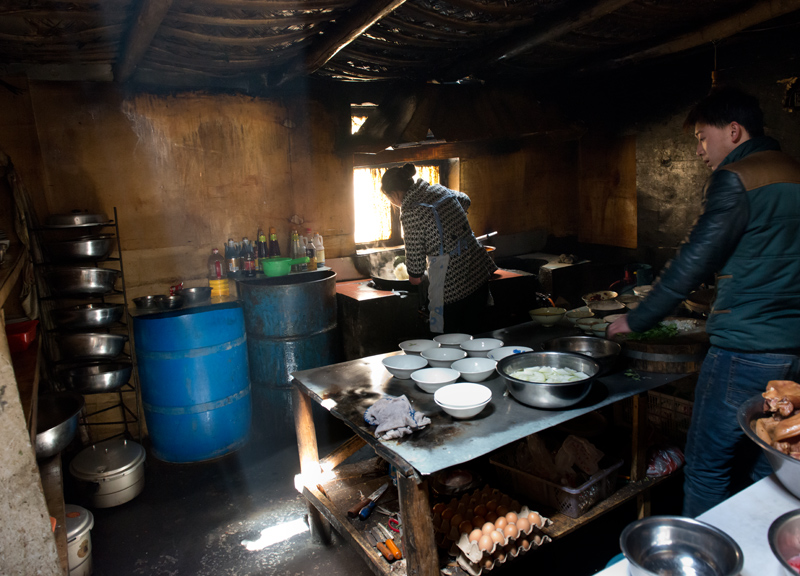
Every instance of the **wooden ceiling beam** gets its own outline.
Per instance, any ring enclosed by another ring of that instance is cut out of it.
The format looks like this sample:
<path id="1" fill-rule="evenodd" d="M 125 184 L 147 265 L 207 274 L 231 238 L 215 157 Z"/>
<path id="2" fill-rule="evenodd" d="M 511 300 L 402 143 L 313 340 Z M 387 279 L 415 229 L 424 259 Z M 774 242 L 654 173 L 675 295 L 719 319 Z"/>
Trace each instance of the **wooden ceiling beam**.
<path id="1" fill-rule="evenodd" d="M 510 59 L 527 52 L 544 43 L 556 39 L 618 10 L 634 0 L 601 0 L 581 11 L 562 14 L 525 30 L 519 30 L 505 39 L 497 42 L 481 49 L 479 53 L 473 53 L 474 59 L 468 55 L 460 60 L 471 63 L 467 65 L 458 65 L 451 69 L 444 75 L 447 79 L 456 80 L 470 75 L 481 69 Z"/>
<path id="2" fill-rule="evenodd" d="M 274 28 L 286 28 L 300 24 L 305 25 L 316 24 L 331 21 L 331 14 L 320 12 L 303 13 L 299 12 L 290 16 L 271 18 L 259 17 L 239 19 L 186 13 L 173 14 L 164 19 L 167 24 L 180 23 L 207 26 L 259 28 L 267 27 Z"/>
<path id="3" fill-rule="evenodd" d="M 406 0 L 367 0 L 356 5 L 326 30 L 320 37 L 309 49 L 303 61 L 295 64 L 277 81 L 279 85 L 303 75 L 310 75 L 323 66 L 341 50 L 350 44 L 374 24 L 406 2 Z"/>
<path id="4" fill-rule="evenodd" d="M 121 57 L 116 67 L 114 76 L 117 82 L 125 82 L 131 77 L 150 45 L 157 32 L 160 25 L 172 5 L 173 0 L 142 0 L 138 14 L 132 28 L 129 33 L 122 51 Z"/>
<path id="5" fill-rule="evenodd" d="M 452 29 L 470 31 L 474 33 L 484 33 L 488 31 L 507 30 L 510 28 L 530 27 L 533 21 L 532 17 L 522 21 L 490 21 L 468 20 L 442 14 L 436 11 L 424 9 L 419 6 L 411 4 L 406 4 L 401 11 L 404 15 L 409 15 L 418 21 L 420 21 L 448 27 Z"/>
<path id="6" fill-rule="evenodd" d="M 800 9 L 800 0 L 765 0 L 748 9 L 712 24 L 708 25 L 690 33 L 682 35 L 668 42 L 605 63 L 593 69 L 592 71 L 617 67 L 657 57 L 678 53 L 705 44 L 728 37 L 748 28 Z"/>
<path id="7" fill-rule="evenodd" d="M 259 11 L 295 11 L 299 13 L 306 10 L 327 10 L 346 9 L 353 6 L 354 0 L 304 0 L 300 3 L 296 0 L 180 0 L 180 6 L 185 7 L 191 7 L 202 5 L 213 8 L 232 8 Z"/>

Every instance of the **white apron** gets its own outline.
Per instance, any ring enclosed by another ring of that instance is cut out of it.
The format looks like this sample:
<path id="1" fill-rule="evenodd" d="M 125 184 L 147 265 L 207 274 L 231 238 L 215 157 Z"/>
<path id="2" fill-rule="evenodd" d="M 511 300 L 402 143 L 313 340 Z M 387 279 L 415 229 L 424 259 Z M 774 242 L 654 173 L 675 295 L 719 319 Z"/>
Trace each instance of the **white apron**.
<path id="1" fill-rule="evenodd" d="M 428 306 L 429 312 L 429 328 L 432 333 L 444 333 L 444 320 L 443 315 L 445 279 L 451 255 L 460 255 L 463 249 L 467 249 L 469 239 L 474 237 L 472 232 L 460 238 L 452 251 L 444 254 L 444 232 L 437 208 L 442 202 L 455 195 L 448 193 L 443 196 L 433 204 L 418 203 L 419 206 L 427 207 L 432 210 L 439 234 L 439 255 L 427 257 L 429 282 L 428 296 L 429 302 Z"/>

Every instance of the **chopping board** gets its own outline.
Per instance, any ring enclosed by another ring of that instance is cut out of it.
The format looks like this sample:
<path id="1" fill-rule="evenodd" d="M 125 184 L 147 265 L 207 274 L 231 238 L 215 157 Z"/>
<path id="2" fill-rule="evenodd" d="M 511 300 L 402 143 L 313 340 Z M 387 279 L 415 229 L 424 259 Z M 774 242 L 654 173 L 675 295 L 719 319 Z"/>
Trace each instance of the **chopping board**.
<path id="1" fill-rule="evenodd" d="M 630 340 L 623 336 L 616 339 L 622 346 L 622 354 L 629 359 L 630 365 L 633 369 L 658 373 L 668 373 L 685 374 L 699 372 L 701 366 L 710 345 L 709 339 L 705 329 L 705 320 L 669 317 L 664 320 L 673 320 L 690 321 L 696 326 L 671 338 L 643 340 L 645 341 Z"/>

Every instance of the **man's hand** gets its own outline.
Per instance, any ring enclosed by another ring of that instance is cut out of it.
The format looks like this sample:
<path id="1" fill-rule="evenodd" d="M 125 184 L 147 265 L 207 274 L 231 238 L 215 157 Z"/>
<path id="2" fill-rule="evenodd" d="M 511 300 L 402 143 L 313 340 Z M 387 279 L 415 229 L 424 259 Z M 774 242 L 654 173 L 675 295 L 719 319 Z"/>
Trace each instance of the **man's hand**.
<path id="1" fill-rule="evenodd" d="M 418 277 L 410 276 L 409 281 L 411 285 L 418 285 L 422 282 L 422 277 Z"/>
<path id="2" fill-rule="evenodd" d="M 612 339 L 615 335 L 620 334 L 624 334 L 629 333 L 632 331 L 628 325 L 627 316 L 623 316 L 618 319 L 608 326 L 606 334 L 608 339 Z"/>

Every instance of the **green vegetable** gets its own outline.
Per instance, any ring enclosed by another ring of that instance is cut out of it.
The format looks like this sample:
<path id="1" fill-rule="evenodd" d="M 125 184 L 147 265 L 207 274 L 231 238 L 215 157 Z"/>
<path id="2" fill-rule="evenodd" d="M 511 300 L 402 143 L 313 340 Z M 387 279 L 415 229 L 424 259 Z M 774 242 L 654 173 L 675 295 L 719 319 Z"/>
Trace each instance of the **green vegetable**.
<path id="1" fill-rule="evenodd" d="M 635 341 L 670 338 L 676 336 L 678 333 L 678 328 L 674 325 L 669 325 L 661 322 L 653 328 L 643 333 L 632 332 L 627 335 L 627 339 Z"/>
<path id="2" fill-rule="evenodd" d="M 624 372 L 624 375 L 636 381 L 640 381 L 642 379 L 640 375 L 636 371 L 632 369 L 629 369 Z"/>

